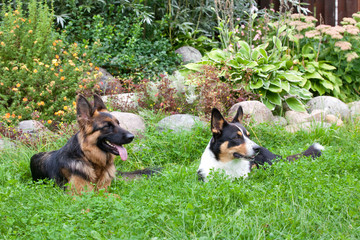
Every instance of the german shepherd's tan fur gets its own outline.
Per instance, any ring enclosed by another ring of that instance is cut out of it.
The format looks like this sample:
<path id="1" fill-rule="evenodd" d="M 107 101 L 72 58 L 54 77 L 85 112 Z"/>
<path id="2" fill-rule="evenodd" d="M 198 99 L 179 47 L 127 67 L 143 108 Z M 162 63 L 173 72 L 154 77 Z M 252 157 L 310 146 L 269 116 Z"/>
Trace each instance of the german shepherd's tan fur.
<path id="1" fill-rule="evenodd" d="M 46 179 L 53 179 L 61 187 L 68 183 L 68 190 L 73 194 L 82 194 L 80 192 L 103 189 L 107 190 L 116 174 L 114 162 L 115 155 L 120 155 L 124 161 L 127 157 L 126 149 L 121 145 L 129 143 L 133 140 L 134 135 L 119 126 L 118 120 L 108 112 L 103 102 L 99 96 L 94 95 L 94 103 L 93 107 L 84 96 L 80 95 L 77 98 L 77 119 L 80 129 L 80 131 L 70 138 L 64 147 L 56 151 L 35 154 L 31 159 L 30 167 L 31 169 L 33 180 Z"/>

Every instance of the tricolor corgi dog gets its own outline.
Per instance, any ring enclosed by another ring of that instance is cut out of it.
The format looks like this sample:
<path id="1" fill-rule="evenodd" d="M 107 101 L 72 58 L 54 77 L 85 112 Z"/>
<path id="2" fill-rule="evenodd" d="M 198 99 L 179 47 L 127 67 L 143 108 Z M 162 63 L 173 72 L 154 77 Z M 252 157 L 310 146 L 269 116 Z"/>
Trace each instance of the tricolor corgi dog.
<path id="1" fill-rule="evenodd" d="M 242 177 L 246 178 L 252 169 L 258 167 L 267 163 L 270 165 L 277 159 L 279 160 L 283 158 L 279 155 L 274 154 L 267 149 L 258 145 L 250 139 L 250 134 L 241 123 L 240 123 L 243 117 L 243 110 L 240 105 L 234 118 L 231 122 L 227 122 L 221 114 L 215 107 L 212 111 L 211 120 L 211 129 L 213 136 L 202 155 L 200 165 L 197 172 L 199 180 L 208 181 L 208 176 L 211 170 L 223 170 L 225 174 L 231 177 L 232 179 Z M 303 156 L 310 156 L 313 158 L 319 157 L 324 147 L 317 143 L 315 143 L 302 153 L 293 155 L 286 157 L 286 160 L 290 162 L 298 159 Z"/>

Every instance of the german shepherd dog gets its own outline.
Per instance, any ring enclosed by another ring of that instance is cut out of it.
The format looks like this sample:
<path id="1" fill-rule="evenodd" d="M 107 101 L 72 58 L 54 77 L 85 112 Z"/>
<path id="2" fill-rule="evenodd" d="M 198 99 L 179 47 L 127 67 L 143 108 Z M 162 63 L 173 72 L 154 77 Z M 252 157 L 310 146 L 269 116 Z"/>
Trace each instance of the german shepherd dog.
<path id="1" fill-rule="evenodd" d="M 198 174 L 199 180 L 207 181 L 207 178 L 211 170 L 221 169 L 232 178 L 247 177 L 253 167 L 257 167 L 266 163 L 271 165 L 276 158 L 280 159 L 281 156 L 273 154 L 267 149 L 258 145 L 250 139 L 250 134 L 242 124 L 240 123 L 243 117 L 243 110 L 240 105 L 234 118 L 231 122 L 227 122 L 221 114 L 215 107 L 212 111 L 211 122 L 211 130 L 213 135 L 202 156 L 201 159 L 200 165 L 197 172 Z M 293 155 L 286 158 L 288 161 L 292 161 L 304 156 L 308 156 L 317 157 L 321 155 L 322 146 L 316 143 L 311 146 L 305 151 L 302 153 Z"/>
<path id="2" fill-rule="evenodd" d="M 129 143 L 134 139 L 134 135 L 119 126 L 119 121 L 107 111 L 106 107 L 102 100 L 98 95 L 94 95 L 94 105 L 92 106 L 83 95 L 78 95 L 76 101 L 77 121 L 81 130 L 70 138 L 66 144 L 60 149 L 55 151 L 38 153 L 32 156 L 30 166 L 33 180 L 46 179 L 53 179 L 61 188 L 69 182 L 70 193 L 75 194 L 80 194 L 84 191 L 89 191 L 103 189 L 107 190 L 116 174 L 114 162 L 115 155 L 120 155 L 121 159 L 125 161 L 128 157 L 127 152 L 123 145 Z"/>

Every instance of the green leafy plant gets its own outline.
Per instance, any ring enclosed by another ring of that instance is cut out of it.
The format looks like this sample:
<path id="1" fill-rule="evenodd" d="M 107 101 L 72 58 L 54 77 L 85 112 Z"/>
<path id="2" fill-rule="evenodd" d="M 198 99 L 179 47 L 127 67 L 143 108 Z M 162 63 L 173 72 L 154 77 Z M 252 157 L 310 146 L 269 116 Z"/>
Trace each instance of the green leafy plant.
<path id="1" fill-rule="evenodd" d="M 282 107 L 283 101 L 292 109 L 298 111 L 305 111 L 304 104 L 300 101 L 310 99 L 312 95 L 306 88 L 302 88 L 307 84 L 307 79 L 303 77 L 301 73 L 292 69 L 293 63 L 290 56 L 285 53 L 286 47 L 282 46 L 281 41 L 274 36 L 273 40 L 275 48 L 268 50 L 266 44 L 258 46 L 253 49 L 244 41 L 238 41 L 235 47 L 234 53 L 224 50 L 214 50 L 208 53 L 204 58 L 202 62 L 197 63 L 187 64 L 185 68 L 196 71 L 201 71 L 201 65 L 227 66 L 230 77 L 227 81 L 238 83 L 242 84 L 244 88 L 259 95 L 261 100 L 269 109 L 274 109 L 276 105 Z"/>

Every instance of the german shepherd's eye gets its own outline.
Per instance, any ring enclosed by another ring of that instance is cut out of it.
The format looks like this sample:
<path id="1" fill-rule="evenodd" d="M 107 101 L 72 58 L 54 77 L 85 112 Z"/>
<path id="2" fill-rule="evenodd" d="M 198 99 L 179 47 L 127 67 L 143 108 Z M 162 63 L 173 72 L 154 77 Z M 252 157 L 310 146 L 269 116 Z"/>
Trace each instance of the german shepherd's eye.
<path id="1" fill-rule="evenodd" d="M 102 126 L 102 130 L 103 130 L 107 131 L 105 130 L 111 130 L 113 128 L 113 124 L 109 122 L 103 127 Z"/>

